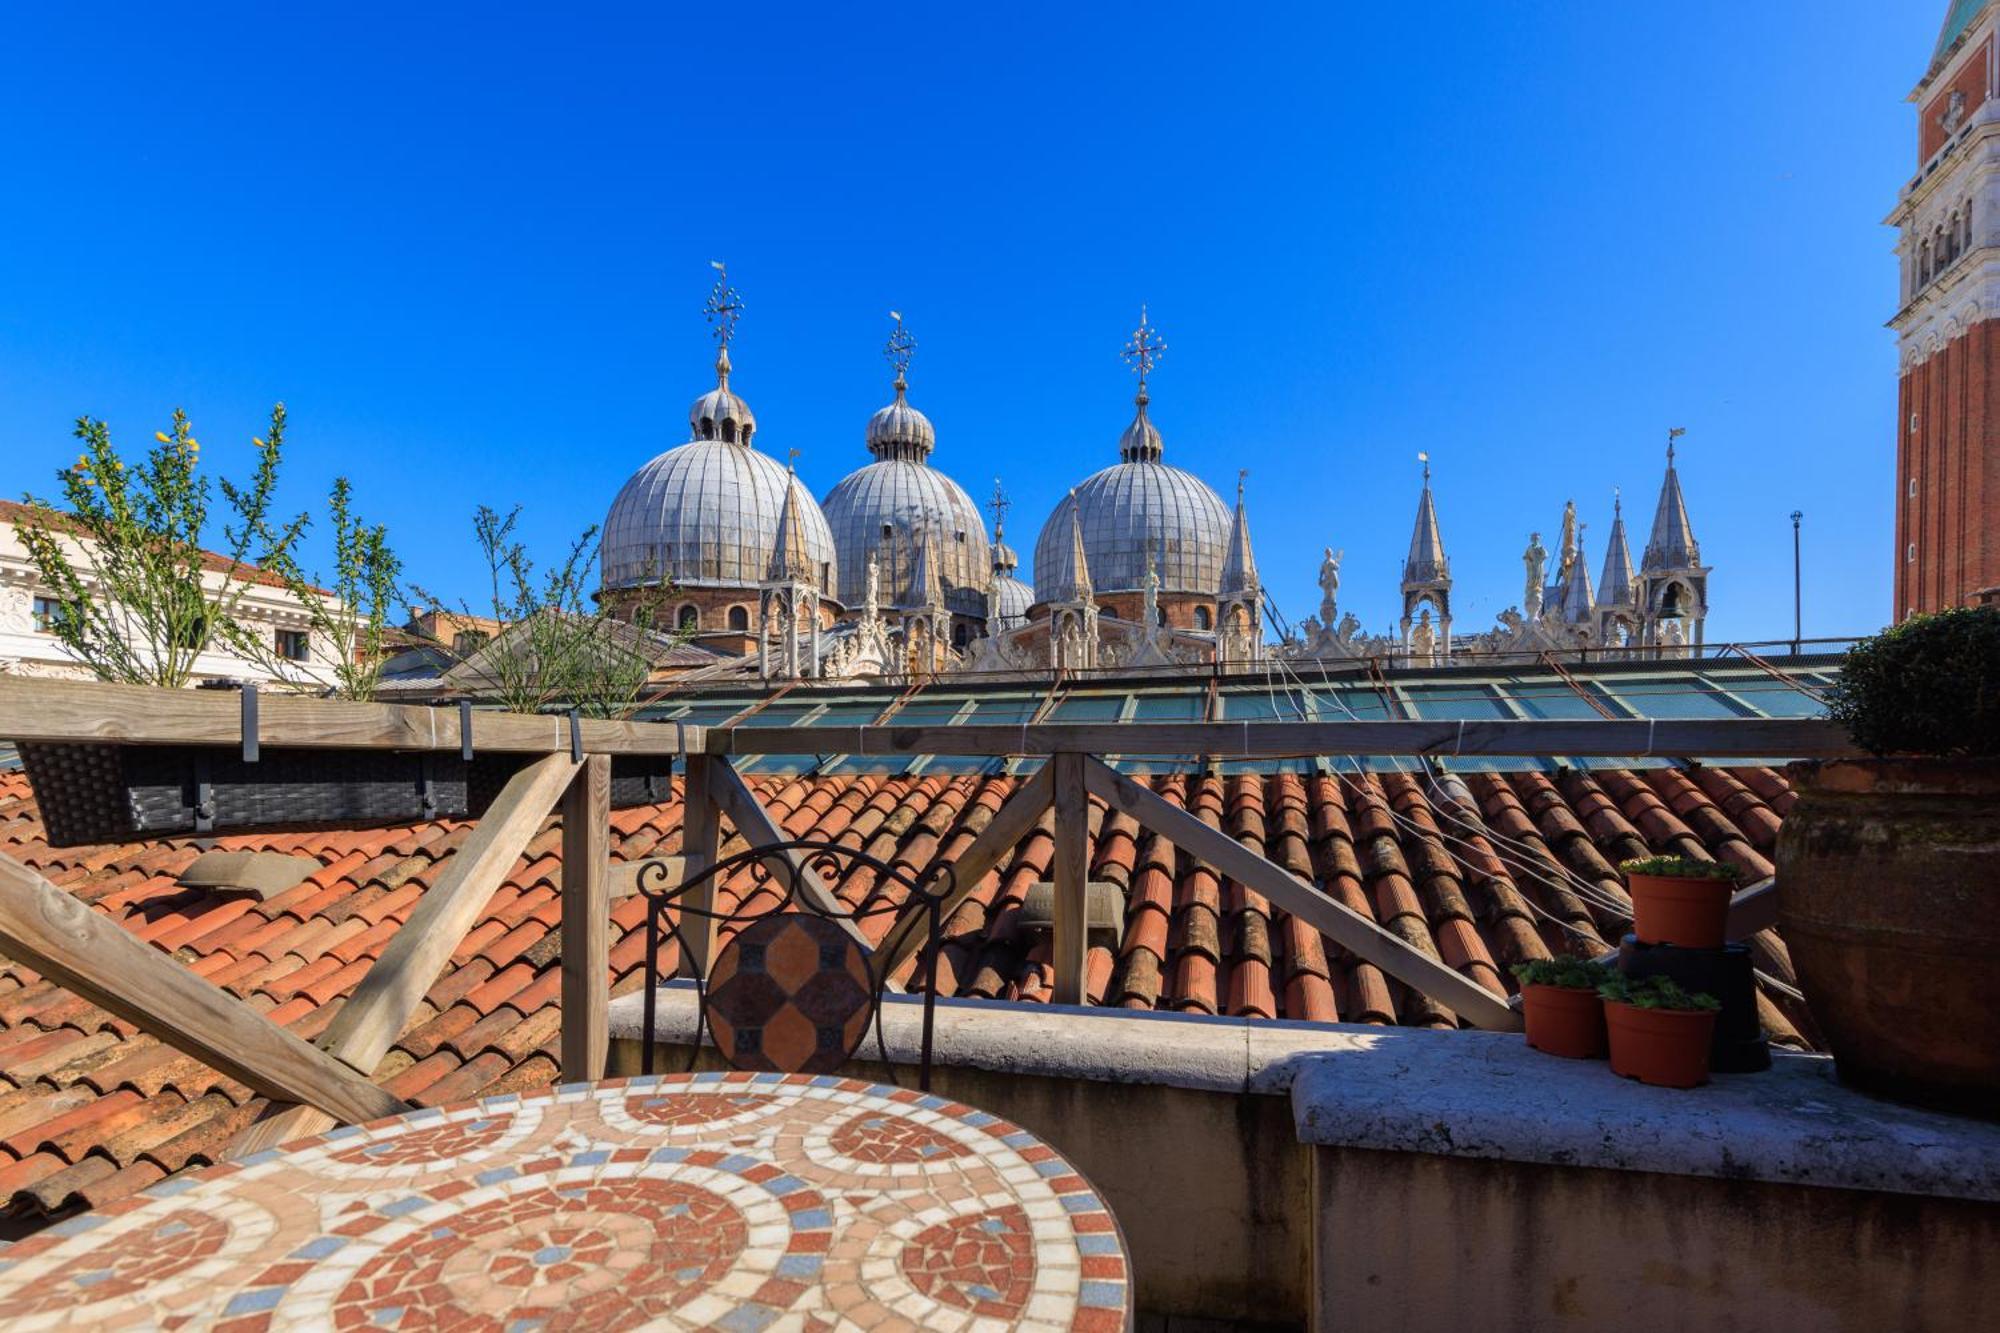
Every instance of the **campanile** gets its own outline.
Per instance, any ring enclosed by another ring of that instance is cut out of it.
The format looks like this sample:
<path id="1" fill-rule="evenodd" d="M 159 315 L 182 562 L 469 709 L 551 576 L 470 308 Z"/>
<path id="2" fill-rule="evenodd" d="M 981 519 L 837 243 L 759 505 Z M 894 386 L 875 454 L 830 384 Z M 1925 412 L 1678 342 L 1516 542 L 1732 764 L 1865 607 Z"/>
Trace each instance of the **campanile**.
<path id="1" fill-rule="evenodd" d="M 1918 108 L 1918 165 L 1886 223 L 1899 229 L 1900 307 L 1888 325 L 1900 336 L 1894 583 L 1896 617 L 1967 604 L 2000 584 L 2000 315 L 2000 66 L 1996 64 L 1996 0 L 1951 0 L 1933 57 L 1910 99 Z"/>

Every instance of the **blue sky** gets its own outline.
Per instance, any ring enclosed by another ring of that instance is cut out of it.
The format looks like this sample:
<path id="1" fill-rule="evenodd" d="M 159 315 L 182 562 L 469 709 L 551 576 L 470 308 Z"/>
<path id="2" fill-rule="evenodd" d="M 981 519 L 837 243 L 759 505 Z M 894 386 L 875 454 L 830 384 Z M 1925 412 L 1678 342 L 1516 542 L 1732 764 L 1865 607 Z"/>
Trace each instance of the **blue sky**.
<path id="1" fill-rule="evenodd" d="M 525 504 L 524 531 L 548 554 L 597 520 L 628 473 L 686 436 L 685 405 L 711 382 L 702 304 L 713 258 L 726 259 L 746 301 L 734 377 L 778 457 L 793 447 L 816 494 L 863 461 L 862 424 L 889 392 L 879 350 L 893 306 L 920 339 L 911 397 L 939 426 L 937 463 L 983 499 L 997 473 L 1016 500 L 1008 536 L 1024 554 L 1062 491 L 1115 456 L 1133 386 L 1116 353 L 1145 300 L 1171 345 L 1153 392 L 1168 457 L 1228 495 L 1243 466 L 1263 577 L 1294 621 L 1315 609 L 1320 548 L 1346 549 L 1342 605 L 1376 629 L 1389 622 L 1417 499 L 1417 451 L 1429 451 L 1463 630 L 1520 599 L 1520 548 L 1577 500 L 1594 578 L 1620 484 L 1639 551 L 1658 489 L 1665 427 L 1684 424 L 1683 477 L 1714 582 L 1710 639 L 1790 635 L 1790 509 L 1806 511 L 1805 632 L 1865 632 L 1890 617 L 1895 268 L 1884 217 L 1914 164 L 1914 113 L 1903 101 L 1929 56 L 1944 0 L 1298 5 L 1006 6 L 15 6 L 0 21 L 10 66 L 0 107 L 0 493 L 49 492 L 77 414 L 101 415 L 136 450 L 176 404 L 192 412 L 208 458 L 238 476 L 272 400 L 292 411 L 287 501 L 304 508 L 344 473 L 424 585 L 474 593 L 473 506 Z"/>

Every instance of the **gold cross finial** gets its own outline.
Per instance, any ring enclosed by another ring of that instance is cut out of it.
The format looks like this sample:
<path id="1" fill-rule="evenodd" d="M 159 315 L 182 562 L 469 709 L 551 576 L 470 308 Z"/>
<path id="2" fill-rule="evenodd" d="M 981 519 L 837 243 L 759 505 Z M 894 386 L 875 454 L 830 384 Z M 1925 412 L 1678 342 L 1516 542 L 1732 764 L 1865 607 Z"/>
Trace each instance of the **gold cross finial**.
<path id="1" fill-rule="evenodd" d="M 884 347 L 884 355 L 895 370 L 895 385 L 898 390 L 906 388 L 906 373 L 918 343 L 907 330 L 900 312 L 892 310 L 889 315 L 895 322 L 895 326 Z"/>
<path id="2" fill-rule="evenodd" d="M 1164 356 L 1167 346 L 1155 327 L 1150 324 L 1146 305 L 1142 303 L 1141 321 L 1120 354 L 1137 373 L 1139 400 L 1143 403 L 1146 398 L 1147 381 L 1152 370 Z"/>
<path id="3" fill-rule="evenodd" d="M 710 261 L 711 267 L 717 271 L 718 277 L 705 304 L 704 312 L 721 349 L 725 354 L 744 306 L 737 290 L 729 285 L 725 264 L 721 261 Z"/>

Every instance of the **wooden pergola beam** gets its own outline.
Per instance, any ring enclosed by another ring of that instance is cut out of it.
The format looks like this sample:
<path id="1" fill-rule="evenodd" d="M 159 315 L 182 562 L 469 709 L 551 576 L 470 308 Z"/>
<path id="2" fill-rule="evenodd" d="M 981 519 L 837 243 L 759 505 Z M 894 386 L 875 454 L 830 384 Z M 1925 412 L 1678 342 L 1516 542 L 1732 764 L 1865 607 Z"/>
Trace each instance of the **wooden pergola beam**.
<path id="1" fill-rule="evenodd" d="M 0 951 L 99 1007 L 134 1024 L 163 1042 L 269 1097 L 308 1105 L 347 1122 L 368 1121 L 412 1109 L 344 1064 L 277 1025 L 229 993 L 205 981 L 14 859 L 0 854 Z"/>
<path id="2" fill-rule="evenodd" d="M 1053 802 L 1053 767 L 1045 765 L 1010 794 L 969 847 L 952 862 L 952 886 L 939 909 L 940 924 L 948 924 L 955 912 L 974 893 L 987 874 L 1004 862 L 1023 837 L 1034 827 Z M 892 975 L 904 961 L 925 944 L 924 912 L 913 907 L 904 912 L 884 938 L 878 952 L 882 955 L 884 975 Z"/>
<path id="3" fill-rule="evenodd" d="M 1522 1021 L 1502 997 L 1409 944 L 1230 837 L 1094 758 L 1083 759 L 1086 788 L 1174 845 L 1258 893 L 1344 947 L 1481 1028 L 1518 1031 Z"/>
<path id="4" fill-rule="evenodd" d="M 550 755 L 528 764 L 513 775 L 462 846 L 452 856 L 435 884 L 423 895 L 319 1039 L 320 1048 L 365 1077 L 379 1064 L 458 946 L 580 769 L 566 753 Z M 231 1142 L 230 1155 L 240 1156 L 334 1127 L 334 1121 L 313 1105 L 274 1109 Z"/>

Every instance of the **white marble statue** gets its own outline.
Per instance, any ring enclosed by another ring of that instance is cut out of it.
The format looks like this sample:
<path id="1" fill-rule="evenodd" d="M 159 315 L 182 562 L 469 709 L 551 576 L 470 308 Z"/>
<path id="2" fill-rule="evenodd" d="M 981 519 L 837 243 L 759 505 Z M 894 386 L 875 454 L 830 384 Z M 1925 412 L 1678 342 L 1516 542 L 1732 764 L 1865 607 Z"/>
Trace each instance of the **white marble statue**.
<path id="1" fill-rule="evenodd" d="M 1524 606 L 1526 616 L 1531 619 L 1539 616 L 1543 600 L 1548 552 L 1541 542 L 1539 532 L 1532 532 L 1528 546 L 1522 556 L 1525 573 Z"/>
<path id="2" fill-rule="evenodd" d="M 1318 582 L 1323 594 L 1320 610 L 1320 619 L 1324 624 L 1333 625 L 1337 612 L 1337 595 L 1340 583 L 1340 568 L 1344 553 L 1344 547 L 1338 554 L 1331 548 L 1324 548 L 1324 556 L 1318 577 Z"/>

